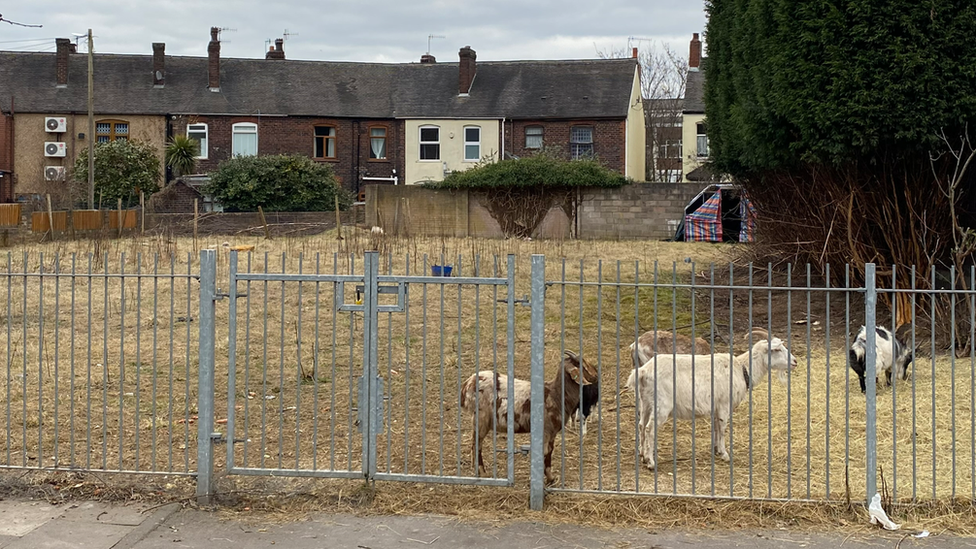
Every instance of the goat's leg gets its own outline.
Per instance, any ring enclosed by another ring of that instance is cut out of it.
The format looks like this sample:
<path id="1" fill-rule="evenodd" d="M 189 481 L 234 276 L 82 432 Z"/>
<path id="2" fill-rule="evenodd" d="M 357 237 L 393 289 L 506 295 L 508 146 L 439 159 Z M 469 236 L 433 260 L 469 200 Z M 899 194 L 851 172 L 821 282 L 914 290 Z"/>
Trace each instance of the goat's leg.
<path id="1" fill-rule="evenodd" d="M 645 439 L 643 443 L 645 463 L 648 469 L 656 469 L 656 433 L 660 426 L 667 420 L 667 416 L 663 416 L 663 422 L 661 416 L 655 415 L 648 422 L 644 432 Z"/>
<path id="2" fill-rule="evenodd" d="M 728 423 L 728 419 L 721 412 L 713 414 L 713 449 L 716 456 L 726 462 L 730 462 L 730 457 L 725 445 L 725 431 Z"/>
<path id="3" fill-rule="evenodd" d="M 544 436 L 544 447 L 545 451 L 544 456 L 544 472 L 546 480 L 546 485 L 549 486 L 555 484 L 555 479 L 551 469 L 552 454 L 554 447 L 555 437 L 546 433 Z"/>
<path id="4" fill-rule="evenodd" d="M 474 466 L 476 475 L 485 473 L 485 469 L 482 452 L 482 442 L 488 431 L 487 426 L 484 421 L 480 421 L 480 417 L 474 417 L 474 430 L 472 444 L 472 459 Z"/>

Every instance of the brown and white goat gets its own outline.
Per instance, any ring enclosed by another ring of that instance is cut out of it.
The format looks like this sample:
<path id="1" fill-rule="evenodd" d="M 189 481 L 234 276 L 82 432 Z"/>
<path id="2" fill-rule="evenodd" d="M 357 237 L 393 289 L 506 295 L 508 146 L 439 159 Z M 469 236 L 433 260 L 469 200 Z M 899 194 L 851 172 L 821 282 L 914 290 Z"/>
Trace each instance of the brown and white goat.
<path id="1" fill-rule="evenodd" d="M 477 471 L 484 472 L 485 468 L 482 453 L 481 442 L 494 427 L 497 432 L 508 433 L 508 383 L 512 382 L 514 399 L 512 403 L 514 420 L 513 433 L 529 433 L 531 429 L 531 382 L 488 371 L 480 371 L 467 379 L 461 387 L 460 404 L 463 409 L 474 413 L 477 405 L 477 414 L 473 418 L 472 460 L 476 465 Z M 545 402 L 543 442 L 546 483 L 552 484 L 555 480 L 551 471 L 551 459 L 556 436 L 562 429 L 569 415 L 579 407 L 580 387 L 589 385 L 597 381 L 596 370 L 577 354 L 567 350 L 553 379 L 544 385 Z"/>
<path id="2" fill-rule="evenodd" d="M 639 337 L 635 343 L 630 344 L 629 348 L 635 361 L 635 368 L 639 368 L 656 354 L 707 354 L 711 353 L 711 346 L 709 342 L 701 337 L 693 338 L 684 334 L 663 330 L 652 330 L 646 332 Z"/>

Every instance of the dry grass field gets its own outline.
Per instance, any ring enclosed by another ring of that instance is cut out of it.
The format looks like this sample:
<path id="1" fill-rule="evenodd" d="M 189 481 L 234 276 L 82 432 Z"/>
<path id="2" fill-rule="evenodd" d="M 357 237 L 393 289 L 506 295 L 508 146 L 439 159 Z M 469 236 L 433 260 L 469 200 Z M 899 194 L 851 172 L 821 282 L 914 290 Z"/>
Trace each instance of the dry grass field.
<path id="1" fill-rule="evenodd" d="M 805 272 L 786 283 L 782 272 L 731 264 L 733 246 L 651 242 L 606 242 L 391 238 L 347 228 L 342 241 L 333 232 L 304 238 L 208 238 L 197 241 L 150 236 L 108 241 L 70 241 L 28 245 L 0 258 L 0 356 L 6 358 L 0 389 L 0 415 L 8 429 L 0 435 L 0 467 L 53 470 L 74 468 L 189 475 L 196 469 L 197 337 L 199 249 L 217 249 L 219 292 L 228 290 L 231 245 L 254 245 L 254 252 L 238 254 L 238 273 L 361 274 L 363 249 L 379 250 L 381 275 L 429 275 L 432 264 L 452 264 L 455 276 L 507 277 L 507 254 L 514 254 L 516 300 L 529 294 L 531 254 L 546 255 L 546 378 L 552 376 L 563 349 L 578 350 L 599 369 L 602 397 L 585 439 L 566 429 L 555 443 L 556 492 L 587 492 L 549 496 L 550 508 L 573 517 L 585 511 L 608 521 L 637 517 L 665 501 L 695 515 L 684 500 L 627 497 L 648 494 L 763 500 L 767 503 L 733 502 L 769 518 L 776 501 L 821 502 L 802 513 L 812 523 L 835 520 L 836 503 L 865 498 L 865 402 L 847 365 L 846 346 L 863 321 L 863 297 L 810 281 L 808 292 Z M 337 284 L 330 282 L 239 281 L 234 335 L 227 298 L 217 301 L 216 428 L 234 440 L 233 467 L 279 474 L 292 469 L 307 475 L 354 474 L 362 467 L 357 394 L 363 354 L 362 314 L 336 310 Z M 412 475 L 431 482 L 474 476 L 470 455 L 471 419 L 458 408 L 459 383 L 476 370 L 509 368 L 507 287 L 445 282 L 408 284 L 405 311 L 379 314 L 379 373 L 384 385 L 384 432 L 377 438 L 377 470 L 382 475 Z M 617 396 L 632 366 L 627 346 L 641 330 L 673 328 L 714 341 L 718 353 L 741 352 L 750 325 L 766 327 L 789 343 L 800 364 L 784 383 L 772 376 L 760 382 L 732 417 L 731 464 L 711 458 L 709 421 L 668 423 L 659 431 L 657 471 L 647 470 L 637 460 L 634 395 Z M 961 506 L 976 499 L 973 359 L 955 359 L 921 342 L 909 381 L 878 390 L 878 457 L 888 498 L 930 518 L 937 515 L 952 529 Z M 376 508 L 401 513 L 411 501 L 432 512 L 473 508 L 524 509 L 529 463 L 525 453 L 514 457 L 514 488 L 397 485 L 401 498 L 386 499 L 381 487 L 370 500 Z M 530 310 L 518 303 L 512 321 L 515 376 L 529 378 Z M 281 489 L 303 501 L 342 502 L 342 481 L 297 481 L 314 487 Z M 508 477 L 504 435 L 484 439 L 489 477 Z M 237 492 L 269 481 L 230 476 L 220 480 L 228 492 Z M 227 445 L 216 446 L 217 471 L 228 467 Z M 346 304 L 356 300 L 351 283 L 343 295 Z M 528 445 L 528 435 L 516 435 L 515 449 Z M 393 304 L 395 296 L 382 295 L 380 305 Z M 235 380 L 229 377 L 232 342 Z M 728 505 L 707 498 L 712 510 Z"/>

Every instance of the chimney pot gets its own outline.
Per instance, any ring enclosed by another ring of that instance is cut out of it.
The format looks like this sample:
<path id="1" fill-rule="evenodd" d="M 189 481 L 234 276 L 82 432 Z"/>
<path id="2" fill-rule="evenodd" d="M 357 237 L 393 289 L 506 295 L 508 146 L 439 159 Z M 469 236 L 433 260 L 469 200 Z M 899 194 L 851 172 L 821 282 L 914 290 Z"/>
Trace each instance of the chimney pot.
<path id="1" fill-rule="evenodd" d="M 209 89 L 217 93 L 220 89 L 220 44 L 218 39 L 219 27 L 211 27 L 211 40 L 208 45 L 208 54 L 209 60 L 208 65 Z"/>
<path id="2" fill-rule="evenodd" d="M 69 39 L 65 38 L 56 38 L 56 82 L 58 87 L 66 87 L 68 83 L 68 58 L 70 51 L 70 47 L 71 43 Z"/>
<path id="3" fill-rule="evenodd" d="M 465 46 L 459 50 L 459 94 L 464 95 L 468 94 L 476 74 L 476 52 L 469 46 Z"/>
<path id="4" fill-rule="evenodd" d="M 285 54 L 283 48 L 283 44 L 284 40 L 279 38 L 274 41 L 274 46 L 270 46 L 269 50 L 266 54 L 266 59 L 285 59 Z"/>
<path id="5" fill-rule="evenodd" d="M 632 50 L 632 56 L 634 59 L 638 58 L 638 49 L 637 47 L 633 47 Z"/>
<path id="6" fill-rule="evenodd" d="M 423 64 L 431 64 L 436 63 L 436 57 L 428 53 L 421 56 L 420 62 Z"/>
<path id="7" fill-rule="evenodd" d="M 696 70 L 700 67 L 701 59 L 701 42 L 699 38 L 699 33 L 693 33 L 693 37 L 690 43 L 689 60 L 689 68 Z"/>
<path id="8" fill-rule="evenodd" d="M 165 43 L 152 43 L 153 53 L 153 83 L 154 87 L 163 87 L 165 83 Z"/>

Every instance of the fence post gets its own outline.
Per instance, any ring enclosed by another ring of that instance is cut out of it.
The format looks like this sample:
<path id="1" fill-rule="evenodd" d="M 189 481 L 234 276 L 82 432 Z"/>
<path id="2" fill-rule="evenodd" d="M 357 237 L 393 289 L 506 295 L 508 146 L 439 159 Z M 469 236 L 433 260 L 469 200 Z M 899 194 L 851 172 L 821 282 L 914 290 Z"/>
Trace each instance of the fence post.
<path id="1" fill-rule="evenodd" d="M 209 249 L 200 251 L 199 340 L 198 384 L 197 483 L 196 495 L 198 504 L 209 504 L 213 491 L 213 457 L 214 437 L 220 435 L 214 433 L 214 377 L 215 355 L 215 311 L 216 289 L 216 250 Z"/>
<path id="2" fill-rule="evenodd" d="M 544 363 L 545 255 L 533 254 L 531 261 L 531 375 L 530 379 L 531 383 L 530 466 L 530 509 L 535 510 L 542 510 L 544 501 L 545 489 L 544 458 L 543 454 L 545 401 L 544 386 L 545 382 Z"/>
<path id="3" fill-rule="evenodd" d="M 379 387 L 377 355 L 378 349 L 377 313 L 378 303 L 378 274 L 379 260 L 377 251 L 365 251 L 364 258 L 363 331 L 364 336 L 363 377 L 359 409 L 366 412 L 361 419 L 363 438 L 363 471 L 367 479 L 374 478 L 377 469 L 376 458 L 376 436 L 382 429 L 382 414 L 377 410 L 382 403 Z"/>
<path id="4" fill-rule="evenodd" d="M 876 310 L 877 302 L 876 279 L 876 265 L 868 262 L 865 266 L 865 301 L 866 361 L 864 374 L 866 382 L 866 475 L 867 506 L 877 491 L 877 464 L 876 411 Z"/>

